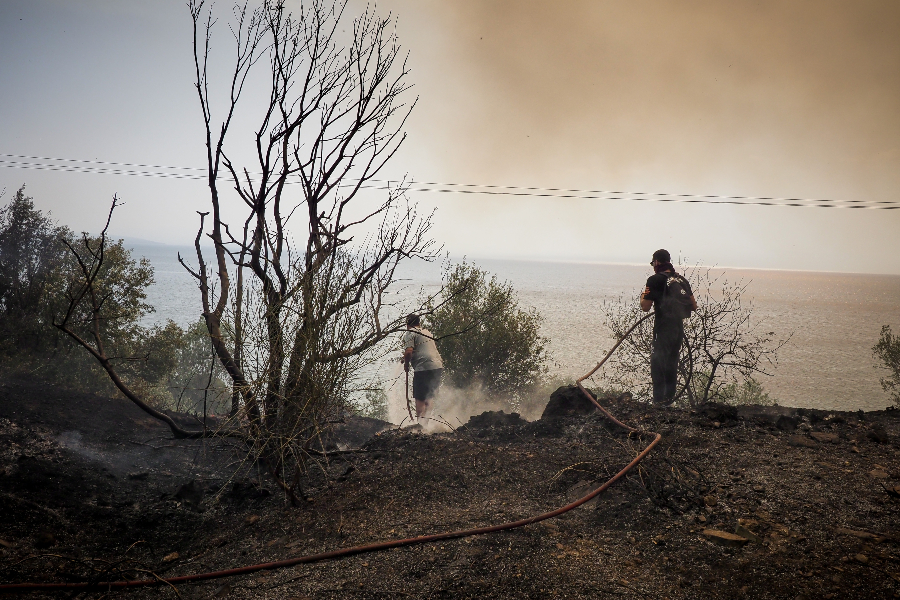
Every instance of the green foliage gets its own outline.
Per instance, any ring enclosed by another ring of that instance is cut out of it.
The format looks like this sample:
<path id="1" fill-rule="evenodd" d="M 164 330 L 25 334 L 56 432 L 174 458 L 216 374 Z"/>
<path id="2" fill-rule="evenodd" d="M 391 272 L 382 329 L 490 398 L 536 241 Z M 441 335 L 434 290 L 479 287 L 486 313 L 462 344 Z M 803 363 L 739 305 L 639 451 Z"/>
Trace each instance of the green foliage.
<path id="1" fill-rule="evenodd" d="M 878 343 L 873 348 L 873 355 L 881 361 L 884 368 L 888 369 L 889 373 L 887 377 L 880 380 L 883 390 L 889 393 L 894 404 L 900 406 L 900 337 L 894 336 L 889 325 L 883 325 Z"/>
<path id="2" fill-rule="evenodd" d="M 750 405 L 771 406 L 777 405 L 777 401 L 770 397 L 760 382 L 751 376 L 741 381 L 731 381 L 725 384 L 711 387 L 714 391 L 709 397 L 710 401 L 736 406 Z M 694 397 L 702 397 L 704 391 L 707 387 L 709 373 L 694 373 L 692 378 L 691 385 Z"/>
<path id="3" fill-rule="evenodd" d="M 378 419 L 386 421 L 388 418 L 388 398 L 384 389 L 374 389 L 366 390 L 365 395 L 365 401 L 356 407 L 356 411 L 360 416 Z"/>
<path id="4" fill-rule="evenodd" d="M 127 357 L 147 356 L 147 349 L 143 347 L 161 332 L 140 326 L 140 319 L 155 311 L 153 307 L 146 303 L 146 288 L 154 282 L 152 267 L 146 257 L 136 261 L 121 240 L 113 242 L 106 240 L 102 266 L 93 285 L 97 296 L 103 299 L 100 317 L 100 330 L 108 356 Z M 71 251 L 64 246 L 65 259 L 59 276 L 52 281 L 50 302 L 55 320 L 61 320 L 70 296 L 77 293 L 82 284 L 83 275 L 77 261 Z M 84 339 L 91 339 L 93 335 L 93 324 L 89 301 L 83 301 L 77 307 L 70 321 L 75 332 Z M 100 239 L 83 234 L 80 240 L 65 239 L 67 243 L 80 251 L 99 247 Z M 136 366 L 136 361 L 127 361 L 134 365 L 122 367 L 121 375 L 137 374 L 146 370 Z"/>
<path id="5" fill-rule="evenodd" d="M 66 252 L 61 240 L 73 238 L 72 233 L 67 228 L 55 225 L 51 219 L 34 208 L 33 199 L 25 195 L 23 185 L 8 204 L 0 210 L 0 316 L 0 354 L 9 357 L 13 353 L 44 351 L 51 347 L 58 347 L 60 339 L 52 326 L 52 311 L 55 305 L 54 301 L 66 264 Z"/>
<path id="6" fill-rule="evenodd" d="M 77 293 L 83 273 L 68 245 L 85 254 L 86 247 L 99 248 L 99 239 L 83 234 L 79 239 L 67 227 L 56 225 L 49 216 L 36 209 L 32 198 L 25 195 L 23 186 L 0 212 L 0 360 L 6 370 L 30 373 L 75 389 L 100 393 L 114 393 L 114 388 L 105 372 L 91 356 L 53 326 L 67 308 L 70 295 Z M 95 292 L 103 299 L 100 327 L 106 350 L 122 379 L 152 403 L 173 408 L 172 380 L 194 366 L 187 358 L 196 342 L 197 326 L 186 332 L 171 321 L 164 326 L 142 327 L 139 321 L 154 310 L 146 301 L 146 288 L 153 283 L 153 269 L 146 259 L 135 260 L 120 240 L 113 242 L 107 240 L 101 269 L 95 284 Z M 81 302 L 69 321 L 79 336 L 93 341 L 93 331 L 88 302 Z M 208 335 L 199 344 L 209 346 Z"/>
<path id="7" fill-rule="evenodd" d="M 463 263 L 445 273 L 444 303 L 432 308 L 426 324 L 434 336 L 445 365 L 445 381 L 458 388 L 478 385 L 487 392 L 518 403 L 546 378 L 549 355 L 547 349 L 548 339 L 540 335 L 542 317 L 534 308 L 527 310 L 519 307 L 515 291 L 508 282 L 501 282 L 476 266 Z"/>
<path id="8" fill-rule="evenodd" d="M 173 409 L 180 412 L 204 414 L 204 402 L 206 414 L 228 414 L 231 402 L 231 387 L 224 382 L 228 380 L 227 374 L 219 361 L 214 357 L 205 323 L 201 318 L 185 330 L 170 322 L 171 330 L 165 343 L 171 352 L 161 351 L 160 356 L 171 356 L 171 363 L 156 371 L 164 374 L 164 380 L 160 382 L 170 396 Z"/>
<path id="9" fill-rule="evenodd" d="M 155 309 L 146 302 L 146 287 L 153 283 L 153 270 L 147 259 L 134 260 L 129 250 L 119 241 L 106 243 L 102 266 L 94 285 L 98 297 L 103 299 L 100 323 L 100 332 L 108 355 L 115 358 L 113 362 L 122 379 L 145 392 L 174 363 L 173 350 L 165 341 L 175 334 L 176 324 L 147 328 L 140 325 L 140 320 Z M 80 349 L 73 350 L 46 371 L 63 384 L 89 391 L 108 393 L 114 391 L 106 374 L 92 358 Z M 50 283 L 50 296 L 47 303 L 51 315 L 50 322 L 59 321 L 68 305 L 68 297 L 77 293 L 83 277 L 80 267 L 71 251 L 64 245 L 62 267 Z M 93 339 L 94 331 L 88 303 L 83 301 L 76 308 L 70 321 L 74 331 L 83 339 Z M 83 234 L 80 240 L 70 238 L 63 240 L 74 248 L 98 247 L 99 239 Z M 154 394 L 152 400 L 161 401 L 166 397 Z M 64 344 L 71 347 L 73 341 L 64 337 Z"/>

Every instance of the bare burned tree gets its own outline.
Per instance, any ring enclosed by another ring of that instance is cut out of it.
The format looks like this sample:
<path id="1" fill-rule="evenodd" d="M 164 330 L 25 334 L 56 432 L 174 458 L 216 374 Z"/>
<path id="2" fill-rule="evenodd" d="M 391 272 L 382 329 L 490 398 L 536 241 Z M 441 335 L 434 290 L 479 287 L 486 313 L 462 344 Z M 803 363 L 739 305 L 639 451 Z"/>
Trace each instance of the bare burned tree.
<path id="1" fill-rule="evenodd" d="M 762 330 L 762 322 L 754 318 L 752 304 L 744 299 L 747 283 L 730 283 L 722 276 L 714 276 L 710 269 L 698 266 L 685 268 L 683 275 L 689 280 L 698 302 L 698 308 L 685 323 L 685 337 L 679 361 L 680 386 L 679 397 L 691 405 L 725 399 L 725 391 L 752 379 L 756 375 L 771 375 L 769 369 L 777 364 L 777 352 L 789 341 L 790 335 L 779 339 L 774 332 Z M 639 325 L 610 361 L 610 368 L 604 376 L 606 385 L 631 390 L 637 398 L 650 398 L 649 372 L 653 325 L 651 319 Z M 606 323 L 616 341 L 643 315 L 636 300 L 623 299 L 618 302 L 605 305 Z"/>
<path id="2" fill-rule="evenodd" d="M 429 216 L 421 218 L 405 198 L 405 183 L 383 184 L 374 181 L 406 137 L 402 130 L 415 102 L 406 102 L 408 72 L 388 18 L 379 17 L 371 9 L 344 26 L 346 3 L 335 6 L 320 0 L 302 4 L 299 15 L 288 13 L 283 1 L 267 0 L 258 8 L 236 7 L 230 28 L 236 51 L 223 118 L 214 124 L 208 72 L 214 19 L 202 0 L 189 2 L 194 28 L 195 84 L 205 127 L 210 211 L 202 214 L 196 242 L 198 269 L 180 258 L 199 283 L 205 321 L 217 356 L 230 377 L 257 455 L 293 500 L 305 456 L 325 425 L 345 404 L 356 376 L 387 336 L 404 328 L 398 310 L 390 310 L 384 298 L 400 262 L 413 257 L 433 258 Z M 264 70 L 268 98 L 257 106 L 252 165 L 239 164 L 229 139 L 251 77 L 258 70 Z M 209 269 L 200 244 L 204 232 L 213 241 L 214 264 Z M 226 179 L 237 196 L 226 207 L 220 185 Z M 240 219 L 241 232 L 230 229 L 225 214 Z M 295 242 L 292 231 L 304 237 Z"/>

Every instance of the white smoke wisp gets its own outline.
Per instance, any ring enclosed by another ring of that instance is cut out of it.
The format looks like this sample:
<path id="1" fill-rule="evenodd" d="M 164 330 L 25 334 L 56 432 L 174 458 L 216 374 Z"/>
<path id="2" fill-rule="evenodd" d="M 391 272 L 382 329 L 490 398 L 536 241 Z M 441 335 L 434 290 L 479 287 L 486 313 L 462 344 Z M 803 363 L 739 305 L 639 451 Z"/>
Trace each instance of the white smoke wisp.
<path id="1" fill-rule="evenodd" d="M 493 395 L 489 395 L 480 384 L 474 383 L 464 388 L 458 388 L 447 384 L 445 379 L 432 402 L 427 420 L 422 424 L 424 433 L 438 433 L 451 431 L 467 423 L 470 417 L 489 411 L 502 411 L 508 414 L 516 411 L 506 399 Z M 387 387 L 388 405 L 388 417 L 390 422 L 408 428 L 410 421 L 407 406 L 405 384 L 406 380 L 401 363 L 393 368 L 392 383 Z M 413 374 L 411 370 L 409 380 L 410 404 L 415 415 L 415 405 L 412 396 L 412 386 Z M 530 414 L 522 414 L 523 418 L 534 417 Z"/>
<path id="2" fill-rule="evenodd" d="M 114 463 L 113 456 L 84 444 L 81 432 L 74 430 L 69 431 L 64 431 L 54 438 L 60 447 L 70 450 L 83 457 L 91 461 L 111 465 Z"/>
<path id="3" fill-rule="evenodd" d="M 439 390 L 432 402 L 430 413 L 431 418 L 424 427 L 426 432 L 431 433 L 450 431 L 450 426 L 454 429 L 466 424 L 471 416 L 480 414 L 486 411 L 499 411 L 510 412 L 509 405 L 502 400 L 488 396 L 480 385 L 474 384 L 464 388 L 457 388 L 444 383 Z"/>

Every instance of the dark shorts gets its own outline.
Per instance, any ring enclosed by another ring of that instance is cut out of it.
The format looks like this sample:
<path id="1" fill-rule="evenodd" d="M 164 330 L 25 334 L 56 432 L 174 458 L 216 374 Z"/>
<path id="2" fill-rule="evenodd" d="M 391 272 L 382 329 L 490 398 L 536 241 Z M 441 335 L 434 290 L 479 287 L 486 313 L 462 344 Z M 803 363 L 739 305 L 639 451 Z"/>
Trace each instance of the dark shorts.
<path id="1" fill-rule="evenodd" d="M 443 369 L 431 369 L 433 370 L 415 371 L 413 379 L 413 398 L 417 400 L 427 400 L 433 398 L 440 386 Z"/>

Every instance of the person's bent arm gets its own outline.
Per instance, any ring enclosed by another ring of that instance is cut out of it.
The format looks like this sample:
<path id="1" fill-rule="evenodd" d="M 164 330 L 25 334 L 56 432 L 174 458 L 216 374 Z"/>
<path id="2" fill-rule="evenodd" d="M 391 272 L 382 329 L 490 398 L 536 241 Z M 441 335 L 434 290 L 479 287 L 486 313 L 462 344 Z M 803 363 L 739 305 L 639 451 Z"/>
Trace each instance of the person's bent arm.
<path id="1" fill-rule="evenodd" d="M 408 372 L 410 368 L 411 359 L 414 349 L 413 347 L 407 347 L 404 352 L 403 358 L 404 366 L 404 370 Z"/>
<path id="2" fill-rule="evenodd" d="M 643 312 L 648 312 L 653 305 L 653 301 L 645 297 L 649 294 L 649 287 L 645 287 L 645 291 L 641 296 L 640 303 L 640 307 Z"/>

